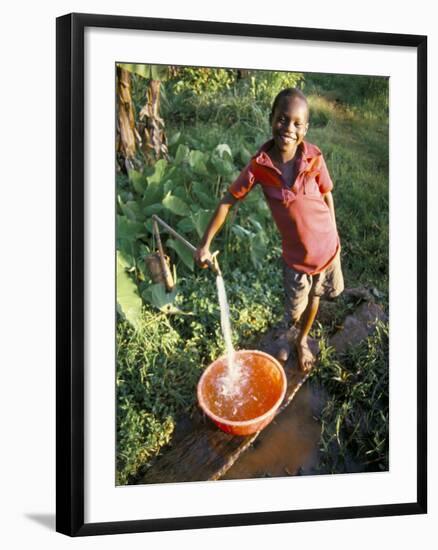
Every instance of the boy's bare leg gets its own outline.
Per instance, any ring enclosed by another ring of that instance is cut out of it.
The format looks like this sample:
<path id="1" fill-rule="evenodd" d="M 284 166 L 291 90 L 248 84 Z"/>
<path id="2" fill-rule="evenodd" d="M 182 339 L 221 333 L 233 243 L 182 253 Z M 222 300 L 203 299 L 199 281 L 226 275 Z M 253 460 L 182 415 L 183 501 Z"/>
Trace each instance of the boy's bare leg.
<path id="1" fill-rule="evenodd" d="M 311 294 L 306 308 L 300 320 L 300 331 L 296 339 L 296 346 L 297 350 L 299 367 L 302 371 L 306 372 L 312 368 L 315 358 L 308 345 L 307 338 L 317 314 L 319 306 L 320 298 Z"/>

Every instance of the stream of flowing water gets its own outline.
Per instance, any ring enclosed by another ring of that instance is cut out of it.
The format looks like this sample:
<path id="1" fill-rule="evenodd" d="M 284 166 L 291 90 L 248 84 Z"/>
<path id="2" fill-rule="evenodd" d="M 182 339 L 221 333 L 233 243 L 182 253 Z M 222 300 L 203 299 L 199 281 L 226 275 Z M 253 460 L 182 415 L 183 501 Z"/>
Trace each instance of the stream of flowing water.
<path id="1" fill-rule="evenodd" d="M 219 274 L 216 279 L 221 318 L 221 326 L 225 342 L 227 358 L 227 367 L 226 375 L 219 379 L 219 393 L 228 398 L 234 397 L 241 391 L 242 383 L 242 366 L 239 362 L 235 360 L 235 353 L 232 342 L 229 308 L 226 293 L 223 277 Z"/>

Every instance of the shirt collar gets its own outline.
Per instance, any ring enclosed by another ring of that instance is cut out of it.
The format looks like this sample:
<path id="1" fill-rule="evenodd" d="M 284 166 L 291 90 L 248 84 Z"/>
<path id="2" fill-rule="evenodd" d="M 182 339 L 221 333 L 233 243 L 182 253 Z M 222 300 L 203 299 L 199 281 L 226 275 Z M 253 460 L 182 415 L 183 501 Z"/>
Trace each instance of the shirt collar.
<path id="1" fill-rule="evenodd" d="M 270 140 L 263 144 L 258 151 L 254 157 L 256 163 L 263 166 L 268 166 L 276 171 L 280 173 L 280 171 L 276 168 L 267 152 L 270 150 L 273 145 L 274 140 L 270 138 Z M 303 141 L 299 146 L 300 150 L 300 158 L 298 162 L 298 171 L 302 171 L 307 167 L 309 163 L 316 155 L 312 153 L 307 143 L 308 142 Z"/>

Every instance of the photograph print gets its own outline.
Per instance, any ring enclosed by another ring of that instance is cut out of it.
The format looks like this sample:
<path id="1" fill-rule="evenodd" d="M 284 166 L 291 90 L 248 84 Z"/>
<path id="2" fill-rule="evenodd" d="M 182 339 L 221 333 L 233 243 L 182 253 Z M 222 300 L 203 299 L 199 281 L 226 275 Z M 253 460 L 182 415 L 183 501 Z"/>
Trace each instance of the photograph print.
<path id="1" fill-rule="evenodd" d="M 117 486 L 282 477 L 389 471 L 389 208 L 388 204 L 389 126 L 389 79 L 383 76 L 269 71 L 253 69 L 152 65 L 124 61 L 115 65 L 115 180 L 117 293 L 116 368 L 116 482 Z"/>

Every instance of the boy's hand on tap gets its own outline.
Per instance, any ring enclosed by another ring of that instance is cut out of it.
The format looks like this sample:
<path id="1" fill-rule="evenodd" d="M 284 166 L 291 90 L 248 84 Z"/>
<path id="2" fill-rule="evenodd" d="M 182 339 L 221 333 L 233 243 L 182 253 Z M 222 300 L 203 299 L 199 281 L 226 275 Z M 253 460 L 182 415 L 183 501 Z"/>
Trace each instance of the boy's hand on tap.
<path id="1" fill-rule="evenodd" d="M 211 254 L 208 246 L 204 246 L 200 245 L 196 250 L 195 255 L 195 260 L 199 267 L 204 268 L 210 267 L 209 266 L 207 262 L 213 263 L 213 258 L 212 254 Z"/>

